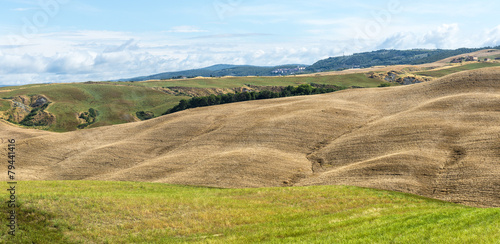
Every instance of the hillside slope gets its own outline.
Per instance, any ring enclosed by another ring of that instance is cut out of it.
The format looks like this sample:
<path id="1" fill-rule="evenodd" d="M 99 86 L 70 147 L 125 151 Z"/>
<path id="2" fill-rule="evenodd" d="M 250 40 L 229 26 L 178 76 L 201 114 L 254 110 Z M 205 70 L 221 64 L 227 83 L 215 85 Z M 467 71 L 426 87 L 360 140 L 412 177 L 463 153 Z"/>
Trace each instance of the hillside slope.
<path id="1" fill-rule="evenodd" d="M 0 131 L 4 139 L 13 138 L 17 139 L 18 164 L 17 175 L 20 180 L 110 180 L 159 182 L 232 188 L 247 187 L 337 184 L 352 185 L 407 192 L 473 206 L 500 207 L 500 173 L 500 109 L 500 68 L 490 68 L 454 74 L 435 81 L 409 86 L 372 89 L 357 89 L 322 95 L 256 101 L 193 109 L 146 121 L 64 133 L 56 133 L 24 129 L 0 123 Z M 6 157 L 6 149 L 2 149 L 2 157 Z"/>
<path id="2" fill-rule="evenodd" d="M 291 64 L 268 67 L 245 65 L 236 65 L 220 64 L 204 68 L 171 72 L 167 72 L 145 76 L 115 80 L 118 81 L 143 81 L 150 80 L 179 79 L 185 77 L 199 77 L 244 76 L 270 76 L 293 75 L 298 74 L 340 70 L 355 68 L 365 68 L 377 66 L 396 65 L 420 65 L 437 62 L 441 63 L 444 58 L 448 64 L 454 56 L 462 56 L 468 53 L 480 54 L 491 49 L 479 48 L 461 48 L 456 50 L 436 49 L 389 50 L 379 50 L 370 52 L 356 53 L 346 56 L 338 56 L 320 60 L 311 65 L 295 64 Z M 498 51 L 499 47 L 494 47 L 493 51 Z"/>
<path id="3" fill-rule="evenodd" d="M 246 65 L 230 65 L 220 64 L 204 68 L 171 72 L 167 72 L 146 76 L 137 77 L 117 80 L 118 81 L 141 81 L 154 80 L 177 79 L 182 79 L 188 77 L 194 78 L 195 77 L 211 77 L 234 76 L 271 76 L 290 75 L 302 73 L 307 65 L 295 64 L 272 66 L 267 67 Z"/>
<path id="4" fill-rule="evenodd" d="M 461 55 L 468 53 L 481 51 L 483 49 L 477 48 L 460 48 L 462 49 L 450 50 L 437 49 L 435 50 L 422 49 L 404 50 L 381 50 L 361 53 L 357 53 L 348 56 L 330 57 L 330 58 L 318 61 L 312 65 L 307 67 L 308 71 L 316 72 L 347 69 L 356 68 L 365 68 L 374 66 L 397 65 L 414 65 L 430 63 L 446 59 L 452 56 Z"/>
<path id="5" fill-rule="evenodd" d="M 95 83 L 72 83 L 68 84 L 44 84 L 5 88 L 0 90 L 0 101 L 6 105 L 0 106 L 0 118 L 9 119 L 9 117 L 20 117 L 9 115 L 19 113 L 11 103 L 19 102 L 23 100 L 28 100 L 24 107 L 29 106 L 29 100 L 38 97 L 43 97 L 51 103 L 46 111 L 54 116 L 53 122 L 43 128 L 53 131 L 62 132 L 77 130 L 79 124 L 82 123 L 78 118 L 80 113 L 88 111 L 90 108 L 95 109 L 99 112 L 97 120 L 91 127 L 96 127 L 136 121 L 135 113 L 139 111 L 152 111 L 158 115 L 177 104 L 182 98 L 189 98 L 186 96 L 171 96 L 161 91 L 149 88 L 136 86 L 126 86 L 117 84 Z M 19 122 L 19 120 L 12 119 L 9 121 Z M 30 110 L 24 112 L 26 115 Z"/>
<path id="6" fill-rule="evenodd" d="M 34 109 L 29 105 L 39 97 L 44 97 L 50 104 L 45 111 L 55 117 L 48 122 L 36 128 L 59 132 L 76 131 L 86 120 L 79 118 L 81 114 L 93 109 L 98 110 L 98 116 L 88 128 L 92 128 L 129 122 L 138 121 L 137 112 L 144 111 L 152 112 L 157 117 L 178 104 L 180 100 L 196 96 L 208 96 L 212 94 L 216 95 L 248 91 L 279 90 L 287 86 L 297 86 L 301 84 L 312 83 L 323 85 L 332 85 L 346 87 L 377 87 L 384 81 L 370 78 L 364 74 L 352 74 L 315 77 L 235 77 L 190 79 L 182 80 L 170 80 L 139 82 L 94 82 L 59 84 L 47 84 L 29 85 L 16 87 L 0 88 L 0 119 L 19 123 Z"/>

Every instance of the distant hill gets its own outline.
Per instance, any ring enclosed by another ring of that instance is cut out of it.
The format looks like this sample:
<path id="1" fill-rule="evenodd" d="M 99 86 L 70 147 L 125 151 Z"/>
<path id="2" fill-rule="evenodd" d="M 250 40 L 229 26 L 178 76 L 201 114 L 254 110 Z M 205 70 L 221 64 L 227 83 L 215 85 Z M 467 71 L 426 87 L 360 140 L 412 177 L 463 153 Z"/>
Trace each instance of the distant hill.
<path id="1" fill-rule="evenodd" d="M 148 76 L 144 76 L 117 80 L 118 81 L 134 81 L 157 80 L 171 79 L 192 78 L 201 76 L 206 77 L 238 76 L 270 76 L 289 75 L 303 73 L 307 65 L 294 64 L 268 67 L 244 65 L 237 65 L 220 64 L 200 69 L 196 69 L 181 71 L 160 73 Z"/>
<path id="2" fill-rule="evenodd" d="M 329 71 L 335 71 L 354 68 L 366 68 L 375 66 L 398 65 L 415 65 L 436 62 L 454 56 L 479 51 L 487 48 L 462 48 L 454 50 L 434 49 L 435 50 L 425 49 L 401 50 L 381 50 L 370 52 L 358 53 L 347 56 L 332 57 L 318 61 L 312 65 L 294 64 L 268 67 L 245 65 L 219 64 L 199 69 L 160 73 L 152 75 L 116 80 L 114 81 L 136 81 L 155 80 L 176 79 L 200 77 L 246 76 L 272 76 L 289 75 Z M 500 46 L 493 48 L 500 49 Z"/>
<path id="3" fill-rule="evenodd" d="M 420 49 L 406 50 L 381 50 L 370 52 L 358 53 L 348 56 L 332 57 L 327 59 L 321 60 L 306 68 L 306 71 L 311 72 L 334 71 L 355 68 L 366 68 L 374 66 L 389 65 L 415 65 L 435 62 L 446 58 L 458 55 L 479 51 L 486 48 L 460 48 L 462 49 L 450 50 L 437 49 L 435 50 Z M 499 47 L 494 48 L 499 50 Z"/>
<path id="4" fill-rule="evenodd" d="M 239 66 L 237 65 L 222 64 L 219 64 L 215 65 L 204 68 L 206 70 L 214 71 L 218 71 L 226 69 L 231 69 Z"/>

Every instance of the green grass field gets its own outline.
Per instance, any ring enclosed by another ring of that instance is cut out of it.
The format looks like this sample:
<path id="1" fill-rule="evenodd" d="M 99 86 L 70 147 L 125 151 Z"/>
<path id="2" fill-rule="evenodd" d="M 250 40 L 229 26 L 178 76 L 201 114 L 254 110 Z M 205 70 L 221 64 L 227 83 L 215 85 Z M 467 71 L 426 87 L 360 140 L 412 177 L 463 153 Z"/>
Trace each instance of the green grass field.
<path id="1" fill-rule="evenodd" d="M 459 66 L 455 66 L 451 68 L 444 69 L 432 71 L 427 71 L 419 72 L 415 73 L 415 74 L 423 76 L 427 76 L 439 78 L 447 75 L 463 71 L 472 70 L 483 68 L 500 66 L 500 63 L 474 63 L 470 64 L 467 64 Z"/>
<path id="2" fill-rule="evenodd" d="M 154 112 L 156 115 L 160 115 L 170 108 L 174 106 L 182 99 L 189 97 L 175 96 L 171 96 L 162 92 L 145 87 L 129 86 L 122 86 L 107 84 L 96 84 L 75 83 L 71 84 L 56 84 L 21 87 L 8 92 L 4 92 L 0 93 L 2 97 L 11 97 L 21 95 L 35 95 L 39 94 L 47 96 L 53 103 L 47 111 L 54 114 L 57 120 L 56 124 L 47 129 L 60 132 L 76 130 L 78 123 L 76 116 L 79 112 L 88 111 L 89 108 L 97 109 L 99 113 L 96 123 L 90 126 L 91 127 L 124 123 L 132 121 L 136 112 L 145 110 Z"/>
<path id="3" fill-rule="evenodd" d="M 0 111 L 4 111 L 10 109 L 10 102 L 6 100 L 0 99 Z"/>
<path id="4" fill-rule="evenodd" d="M 0 208 L 3 215 L 0 220 L 3 229 L 0 239 L 2 243 L 290 243 L 497 243 L 500 238 L 500 209 L 478 209 L 401 193 L 342 186 L 323 186 L 282 188 L 222 189 L 168 185 L 151 183 L 71 181 L 58 182 L 18 182 L 16 196 L 22 203 L 21 212 L 18 216 L 19 226 L 16 238 L 7 236 L 7 206 L 4 202 Z M 2 199 L 8 199 L 7 191 L 1 191 Z"/>

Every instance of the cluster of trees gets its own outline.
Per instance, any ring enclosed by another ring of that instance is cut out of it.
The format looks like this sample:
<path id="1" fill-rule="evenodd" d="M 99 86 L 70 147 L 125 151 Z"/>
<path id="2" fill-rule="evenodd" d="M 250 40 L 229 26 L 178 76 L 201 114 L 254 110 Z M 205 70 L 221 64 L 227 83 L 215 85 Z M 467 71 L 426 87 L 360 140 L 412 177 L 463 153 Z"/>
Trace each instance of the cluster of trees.
<path id="1" fill-rule="evenodd" d="M 86 123 L 78 125 L 78 129 L 82 129 L 96 122 L 96 119 L 98 115 L 98 111 L 92 108 L 90 108 L 88 112 L 84 112 L 80 114 L 79 118 L 83 119 L 87 122 Z"/>
<path id="2" fill-rule="evenodd" d="M 137 113 L 136 111 L 136 116 L 141 120 L 148 120 L 154 118 L 154 113 L 150 111 L 138 111 Z"/>
<path id="3" fill-rule="evenodd" d="M 267 90 L 256 92 L 231 93 L 219 95 L 213 95 L 202 97 L 194 97 L 188 100 L 184 99 L 179 102 L 180 103 L 163 114 L 168 114 L 192 108 L 216 105 L 230 103 L 253 100 L 267 99 L 283 97 L 328 93 L 340 90 L 345 88 L 335 86 L 319 85 L 315 87 L 309 84 L 303 84 L 296 87 L 290 86 L 286 87 L 280 92 L 275 92 Z"/>
<path id="4" fill-rule="evenodd" d="M 33 108 L 30 112 L 19 124 L 27 126 L 44 126 L 48 125 L 48 121 L 44 119 L 40 120 L 36 120 L 34 119 L 37 114 L 41 111 L 43 111 L 47 108 L 50 103 L 50 101 L 42 106 L 37 108 Z"/>

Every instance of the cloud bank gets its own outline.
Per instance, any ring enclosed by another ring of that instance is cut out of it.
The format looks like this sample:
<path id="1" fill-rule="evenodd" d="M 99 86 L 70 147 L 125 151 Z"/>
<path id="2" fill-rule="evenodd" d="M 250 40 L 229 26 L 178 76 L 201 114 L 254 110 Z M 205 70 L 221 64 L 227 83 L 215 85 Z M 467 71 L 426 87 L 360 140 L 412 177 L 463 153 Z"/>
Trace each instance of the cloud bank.
<path id="1" fill-rule="evenodd" d="M 352 52 L 381 49 L 440 48 L 447 49 L 460 48 L 464 43 L 474 47 L 487 46 L 495 46 L 500 44 L 500 26 L 490 30 L 486 30 L 475 38 L 462 40 L 459 34 L 461 28 L 456 24 L 444 24 L 425 33 L 398 32 L 388 37 L 368 42 L 353 51 L 350 45 L 353 41 L 339 42 L 327 40 L 303 44 L 299 43 L 271 44 L 273 43 L 256 44 L 249 42 L 240 42 L 240 40 L 256 34 L 231 34 L 217 35 L 201 38 L 190 38 L 179 41 L 159 40 L 158 36 L 148 39 L 119 32 L 113 33 L 81 32 L 58 34 L 52 33 L 38 37 L 36 42 L 25 45 L 0 44 L 0 84 L 13 85 L 30 83 L 63 82 L 79 82 L 91 80 L 109 80 L 146 75 L 163 72 L 199 68 L 221 63 L 261 65 L 298 64 L 311 64 L 320 59 Z M 199 39 L 209 39 L 208 43 Z"/>

